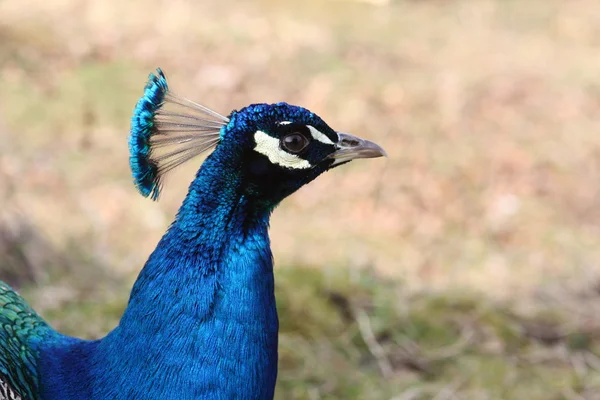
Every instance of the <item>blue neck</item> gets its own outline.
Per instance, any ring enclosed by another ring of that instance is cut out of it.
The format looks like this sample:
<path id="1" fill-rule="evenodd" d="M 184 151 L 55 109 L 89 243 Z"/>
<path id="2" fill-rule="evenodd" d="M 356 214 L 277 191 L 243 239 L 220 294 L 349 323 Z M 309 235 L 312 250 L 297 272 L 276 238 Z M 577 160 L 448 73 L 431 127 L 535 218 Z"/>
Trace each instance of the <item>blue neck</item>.
<path id="1" fill-rule="evenodd" d="M 128 306 L 118 327 L 102 340 L 94 342 L 74 342 L 62 356 L 57 349 L 48 352 L 48 369 L 58 370 L 41 383 L 48 393 L 47 398 L 80 399 L 162 398 L 167 399 L 272 398 L 277 374 L 277 346 L 278 322 L 275 304 L 272 258 L 267 230 L 270 210 L 260 210 L 243 195 L 241 181 L 235 173 L 229 174 L 223 168 L 235 168 L 235 157 L 218 148 L 204 163 L 192 185 L 175 221 L 148 260 L 133 288 Z M 57 379 L 66 375 L 73 381 L 73 388 L 58 391 L 51 388 L 53 376 Z M 76 363 L 73 354 L 86 362 Z M 80 392 L 76 387 L 85 387 L 86 393 Z"/>

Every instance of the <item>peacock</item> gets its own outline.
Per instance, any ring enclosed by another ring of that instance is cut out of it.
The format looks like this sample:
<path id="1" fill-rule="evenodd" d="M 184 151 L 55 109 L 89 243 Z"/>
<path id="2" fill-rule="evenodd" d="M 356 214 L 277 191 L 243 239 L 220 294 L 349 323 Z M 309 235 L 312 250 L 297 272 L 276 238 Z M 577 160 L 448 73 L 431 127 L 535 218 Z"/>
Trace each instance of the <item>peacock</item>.
<path id="1" fill-rule="evenodd" d="M 304 108 L 283 103 L 250 105 L 226 116 L 171 92 L 163 71 L 158 69 L 150 77 L 143 93 L 134 110 L 129 138 L 130 162 L 134 183 L 141 194 L 156 200 L 162 191 L 166 173 L 203 152 L 212 150 L 200 167 L 174 220 L 143 267 L 132 289 L 126 309 L 117 327 L 101 340 L 84 340 L 63 335 L 54 330 L 9 286 L 0 281 L 0 399 L 54 400 L 173 399 L 273 399 L 277 375 L 278 347 L 278 320 L 274 290 L 273 260 L 268 232 L 270 214 L 282 200 L 324 172 L 355 159 L 385 156 L 384 150 L 373 142 L 333 130 L 317 115 Z"/>

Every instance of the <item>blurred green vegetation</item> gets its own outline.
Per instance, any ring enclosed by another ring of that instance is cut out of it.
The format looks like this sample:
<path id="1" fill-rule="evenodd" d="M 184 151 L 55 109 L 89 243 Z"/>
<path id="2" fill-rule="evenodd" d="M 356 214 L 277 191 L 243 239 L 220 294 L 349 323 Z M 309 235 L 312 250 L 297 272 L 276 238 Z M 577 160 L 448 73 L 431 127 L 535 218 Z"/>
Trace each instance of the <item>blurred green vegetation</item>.
<path id="1" fill-rule="evenodd" d="M 280 363 L 276 399 L 431 399 L 436 398 L 483 399 L 593 399 L 600 390 L 600 360 L 597 355 L 600 350 L 600 325 L 589 318 L 578 320 L 568 306 L 533 301 L 526 312 L 511 303 L 496 303 L 475 292 L 450 292 L 410 291 L 400 282 L 382 278 L 373 271 L 351 273 L 342 269 L 327 271 L 313 268 L 285 266 L 277 269 L 277 295 L 280 320 Z M 28 284 L 23 290 L 24 295 L 60 332 L 90 339 L 101 337 L 116 326 L 126 304 L 127 286 L 97 272 L 93 286 L 79 283 L 90 270 L 84 266 L 78 279 L 71 277 L 54 278 L 40 286 Z M 587 299 L 571 306 L 580 307 L 598 304 L 600 296 L 594 289 Z"/>
<path id="2" fill-rule="evenodd" d="M 32 0 L 26 7 L 18 0 L 0 0 L 0 274 L 19 287 L 29 302 L 60 331 L 88 338 L 100 337 L 117 324 L 134 278 L 176 211 L 199 160 L 172 175 L 159 205 L 141 198 L 132 186 L 128 170 L 126 136 L 129 116 L 149 71 L 163 66 L 175 91 L 224 113 L 252 102 L 286 101 L 311 108 L 339 130 L 354 132 L 384 145 L 391 158 L 387 161 L 358 162 L 325 175 L 287 200 L 273 215 L 272 231 L 281 326 L 278 399 L 541 399 L 600 399 L 600 263 L 600 191 L 600 121 L 597 117 L 600 104 L 600 8 L 595 0 L 316 1 L 142 1 Z"/>
<path id="3" fill-rule="evenodd" d="M 276 399 L 431 399 L 435 398 L 496 399 L 593 399 L 600 390 L 600 325 L 595 317 L 600 301 L 597 281 L 573 293 L 542 292 L 537 298 L 499 302 L 473 291 L 449 291 L 412 290 L 401 281 L 382 277 L 372 269 L 321 269 L 304 266 L 284 266 L 277 269 L 276 293 L 280 318 L 280 363 Z M 0 223 L 0 248 L 12 251 L 0 251 L 0 277 L 22 288 L 22 294 L 52 325 L 65 334 L 91 339 L 102 337 L 117 325 L 126 305 L 129 283 L 115 278 L 100 260 L 91 258 L 79 249 L 72 247 L 63 252 L 53 248 L 24 220 Z M 30 260 L 41 253 L 46 256 L 34 263 Z"/>

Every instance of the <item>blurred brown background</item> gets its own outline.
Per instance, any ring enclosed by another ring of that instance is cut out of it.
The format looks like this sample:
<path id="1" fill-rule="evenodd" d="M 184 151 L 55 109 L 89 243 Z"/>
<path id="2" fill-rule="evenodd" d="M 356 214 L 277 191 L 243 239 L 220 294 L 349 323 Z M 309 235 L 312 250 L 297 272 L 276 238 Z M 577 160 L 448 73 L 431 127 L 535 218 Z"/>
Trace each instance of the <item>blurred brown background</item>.
<path id="1" fill-rule="evenodd" d="M 368 286 L 368 306 L 350 315 L 348 342 L 326 343 L 348 350 L 356 339 L 358 359 L 335 361 L 321 373 L 367 371 L 355 390 L 341 381 L 328 385 L 283 362 L 279 398 L 484 398 L 597 399 L 600 359 L 595 358 L 596 304 L 600 282 L 600 5 L 596 0 L 248 1 L 170 1 L 0 0 L 0 216 L 4 226 L 0 239 L 0 257 L 6 256 L 4 278 L 19 286 L 43 315 L 65 331 L 95 338 L 114 326 L 133 280 L 175 214 L 200 159 L 172 173 L 159 203 L 142 198 L 131 184 L 126 140 L 131 112 L 150 72 L 159 65 L 167 74 L 175 92 L 224 113 L 251 103 L 285 101 L 312 109 L 336 129 L 372 139 L 387 149 L 389 160 L 358 161 L 326 174 L 284 202 L 273 216 L 271 236 L 281 282 L 293 292 L 298 281 L 315 268 L 329 297 L 338 276 L 350 277 L 336 304 L 353 304 L 354 288 L 365 275 L 377 280 L 387 292 Z M 484 334 L 467 337 L 483 356 L 458 368 L 456 362 L 434 368 L 421 349 L 462 343 L 463 333 L 419 346 L 420 333 L 411 338 L 421 353 L 394 362 L 400 339 L 387 343 L 377 330 L 405 333 L 405 306 L 436 319 L 458 309 L 451 300 L 440 313 L 415 305 L 411 296 L 453 300 L 454 293 L 469 293 L 471 308 L 451 322 L 463 328 L 483 302 L 502 315 L 499 329 L 527 342 L 507 356 L 507 339 L 499 333 L 490 346 Z M 374 324 L 376 342 L 383 342 L 388 356 L 374 355 L 361 317 L 377 319 L 374 309 L 382 300 L 393 313 Z M 515 358 L 537 346 L 560 367 L 521 368 Z M 513 314 L 537 315 L 541 306 L 545 318 L 533 324 L 557 339 L 548 344 Z M 311 344 L 298 356 L 308 374 L 307 353 L 336 360 L 314 344 L 316 335 L 309 334 Z M 574 349 L 566 338 L 575 331 L 586 344 Z M 407 368 L 405 360 L 428 362 L 428 368 Z M 476 374 L 493 370 L 490 382 Z M 298 377 L 297 384 L 286 382 L 286 373 Z M 283 299 L 283 307 L 293 307 L 293 299 Z M 437 373 L 438 369 L 454 369 L 454 374 Z"/>

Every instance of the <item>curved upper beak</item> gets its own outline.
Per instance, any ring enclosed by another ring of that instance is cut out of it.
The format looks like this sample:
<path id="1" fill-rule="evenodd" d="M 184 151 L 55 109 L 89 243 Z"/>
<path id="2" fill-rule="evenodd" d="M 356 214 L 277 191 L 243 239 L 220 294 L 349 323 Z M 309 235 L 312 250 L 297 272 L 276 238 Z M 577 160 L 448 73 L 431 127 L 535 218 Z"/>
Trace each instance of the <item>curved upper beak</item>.
<path id="1" fill-rule="evenodd" d="M 336 144 L 337 150 L 328 157 L 335 159 L 333 166 L 359 158 L 374 158 L 383 156 L 387 158 L 387 154 L 383 148 L 375 143 L 349 134 L 340 132 L 338 132 L 339 142 Z"/>

